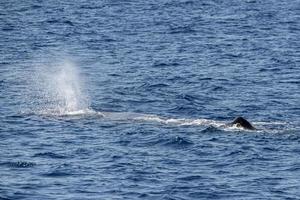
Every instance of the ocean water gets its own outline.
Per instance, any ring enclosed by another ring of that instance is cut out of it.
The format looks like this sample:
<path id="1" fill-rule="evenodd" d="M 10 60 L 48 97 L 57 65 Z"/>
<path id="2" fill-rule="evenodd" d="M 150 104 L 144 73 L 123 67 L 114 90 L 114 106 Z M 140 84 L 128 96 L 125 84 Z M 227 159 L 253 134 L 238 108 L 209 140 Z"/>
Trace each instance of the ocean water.
<path id="1" fill-rule="evenodd" d="M 300 0 L 254 0 L 234 1 L 212 0 L 205 1 L 189 0 L 176 0 L 142 1 L 132 0 L 98 1 L 94 0 L 56 1 L 29 0 L 25 1 L 8 0 L 0 2 L 0 199 L 131 199 L 300 199 Z M 238 116 L 244 116 L 258 129 L 253 131 L 225 125 Z"/>

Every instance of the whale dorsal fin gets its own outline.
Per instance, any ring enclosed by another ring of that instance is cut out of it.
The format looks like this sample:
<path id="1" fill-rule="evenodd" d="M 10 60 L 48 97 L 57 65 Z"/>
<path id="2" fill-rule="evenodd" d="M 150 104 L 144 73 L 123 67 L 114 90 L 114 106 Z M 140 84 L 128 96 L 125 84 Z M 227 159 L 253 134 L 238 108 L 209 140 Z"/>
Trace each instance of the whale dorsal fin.
<path id="1" fill-rule="evenodd" d="M 241 127 L 245 129 L 251 130 L 255 130 L 255 127 L 248 121 L 244 118 L 242 117 L 238 117 L 234 119 L 233 122 L 229 123 L 232 125 L 237 125 L 237 127 Z"/>

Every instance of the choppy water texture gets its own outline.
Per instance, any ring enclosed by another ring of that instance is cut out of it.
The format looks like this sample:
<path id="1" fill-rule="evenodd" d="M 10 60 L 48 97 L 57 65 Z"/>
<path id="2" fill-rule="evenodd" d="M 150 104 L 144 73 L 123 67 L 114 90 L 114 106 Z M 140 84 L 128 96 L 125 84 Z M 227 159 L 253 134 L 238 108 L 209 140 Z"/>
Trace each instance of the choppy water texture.
<path id="1" fill-rule="evenodd" d="M 125 1 L 87 1 L 83 0 L 69 1 L 20 1 L 0 1 L 0 199 L 251 199 L 299 199 L 300 195 L 300 65 L 300 1 L 296 0 L 199 1 L 195 0 Z M 259 130 L 248 131 L 235 127 L 225 126 L 237 116 L 243 116 L 250 120 Z"/>

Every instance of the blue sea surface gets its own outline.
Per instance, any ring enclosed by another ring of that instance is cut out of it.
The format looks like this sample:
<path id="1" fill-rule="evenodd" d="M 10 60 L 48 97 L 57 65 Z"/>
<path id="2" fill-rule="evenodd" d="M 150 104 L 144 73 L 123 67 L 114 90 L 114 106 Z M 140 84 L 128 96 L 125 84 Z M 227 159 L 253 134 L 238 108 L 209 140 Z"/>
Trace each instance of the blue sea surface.
<path id="1" fill-rule="evenodd" d="M 157 1 L 119 0 L 72 0 L 31 0 L 23 1 L 9 0 L 0 2 L 0 200 L 33 199 L 169 199 L 300 199 L 300 0 L 229 0 L 161 0 Z M 244 116 L 258 129 L 251 131 L 227 124 L 238 116 Z"/>

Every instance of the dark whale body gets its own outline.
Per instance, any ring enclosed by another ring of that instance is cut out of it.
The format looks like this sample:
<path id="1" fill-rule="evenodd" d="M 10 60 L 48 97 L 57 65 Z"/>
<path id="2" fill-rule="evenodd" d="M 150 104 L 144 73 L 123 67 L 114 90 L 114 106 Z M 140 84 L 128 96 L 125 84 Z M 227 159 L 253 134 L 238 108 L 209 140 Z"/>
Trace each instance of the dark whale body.
<path id="1" fill-rule="evenodd" d="M 254 130 L 256 129 L 252 124 L 242 117 L 238 117 L 234 119 L 235 120 L 228 125 L 236 125 L 237 127 L 241 127 L 248 130 Z"/>

